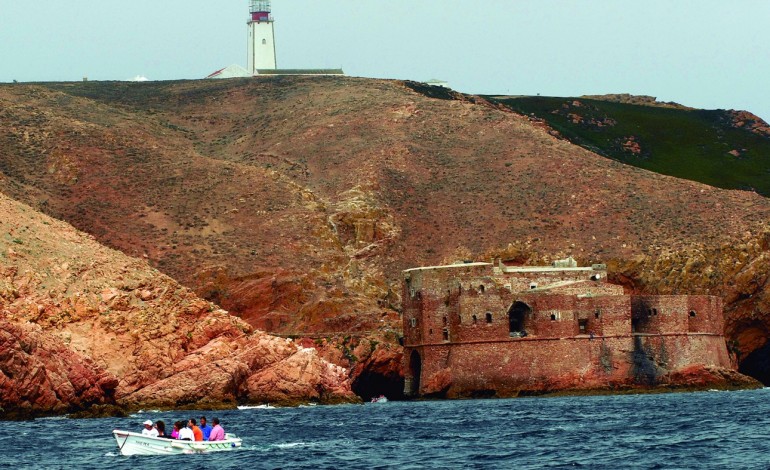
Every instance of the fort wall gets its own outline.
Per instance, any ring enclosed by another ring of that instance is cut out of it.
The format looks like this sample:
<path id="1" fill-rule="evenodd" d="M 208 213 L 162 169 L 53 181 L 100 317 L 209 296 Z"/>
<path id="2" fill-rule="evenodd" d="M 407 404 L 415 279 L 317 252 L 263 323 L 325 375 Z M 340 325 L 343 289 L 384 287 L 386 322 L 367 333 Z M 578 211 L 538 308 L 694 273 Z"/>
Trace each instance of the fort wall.
<path id="1" fill-rule="evenodd" d="M 606 269 L 601 264 L 590 268 L 511 268 L 491 263 L 473 264 L 406 270 L 403 297 L 406 394 L 415 396 L 437 394 L 449 396 L 508 395 L 570 389 L 595 389 L 668 384 L 672 372 L 692 366 L 730 368 L 730 359 L 724 342 L 721 298 L 709 296 L 637 296 L 624 294 L 622 287 L 606 283 Z"/>

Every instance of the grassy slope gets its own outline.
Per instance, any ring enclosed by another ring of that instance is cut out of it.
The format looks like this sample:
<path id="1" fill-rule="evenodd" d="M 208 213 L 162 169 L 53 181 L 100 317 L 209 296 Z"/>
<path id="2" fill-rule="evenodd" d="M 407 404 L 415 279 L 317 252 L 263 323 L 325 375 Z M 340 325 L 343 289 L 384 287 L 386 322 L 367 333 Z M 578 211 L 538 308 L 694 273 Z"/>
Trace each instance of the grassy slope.
<path id="1" fill-rule="evenodd" d="M 732 126 L 729 111 L 719 110 L 692 110 L 655 107 L 577 98 L 531 97 L 499 97 L 491 99 L 503 104 L 520 113 L 541 118 L 570 141 L 609 158 L 628 164 L 667 175 L 693 180 L 721 188 L 754 190 L 763 195 L 770 195 L 770 139 Z M 622 146 L 632 135 L 641 148 L 641 154 L 634 154 Z M 605 121 L 610 118 L 609 125 L 598 126 L 590 121 Z M 741 152 L 738 157 L 729 154 L 733 149 Z M 582 117 L 582 122 L 575 122 L 574 115 Z M 583 106 L 574 106 L 573 101 L 579 101 Z"/>

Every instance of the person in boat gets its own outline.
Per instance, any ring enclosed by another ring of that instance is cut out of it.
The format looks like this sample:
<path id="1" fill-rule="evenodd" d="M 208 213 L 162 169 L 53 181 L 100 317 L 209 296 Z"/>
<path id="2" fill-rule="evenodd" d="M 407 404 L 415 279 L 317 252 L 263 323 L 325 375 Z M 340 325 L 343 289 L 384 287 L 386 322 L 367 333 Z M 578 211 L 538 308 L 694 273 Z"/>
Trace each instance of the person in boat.
<path id="1" fill-rule="evenodd" d="M 225 434 L 224 430 L 220 424 L 219 419 L 215 417 L 212 421 L 214 425 L 210 432 L 209 441 L 220 441 L 225 439 Z"/>
<path id="2" fill-rule="evenodd" d="M 142 436 L 157 437 L 158 435 L 158 430 L 154 428 L 153 423 L 151 420 L 147 420 L 143 423 L 144 427 L 142 431 Z"/>
<path id="3" fill-rule="evenodd" d="M 188 425 L 180 428 L 178 435 L 178 440 L 186 440 L 191 441 L 195 440 L 194 433 L 188 421 Z M 178 424 L 183 425 L 180 421 Z"/>
<path id="4" fill-rule="evenodd" d="M 165 428 L 165 422 L 161 420 L 158 420 L 155 424 L 155 428 L 158 432 L 158 436 L 156 437 L 166 438 L 170 438 L 170 436 L 166 435 Z"/>
<path id="5" fill-rule="evenodd" d="M 173 429 L 170 436 L 173 439 L 179 439 L 179 431 L 184 427 L 182 422 L 180 421 L 176 421 L 173 425 Z"/>
<path id="6" fill-rule="evenodd" d="M 203 441 L 203 436 L 202 432 L 198 426 L 197 427 L 196 420 L 192 417 L 189 421 L 188 426 L 193 432 L 195 441 Z"/>
<path id="7" fill-rule="evenodd" d="M 205 441 L 209 440 L 210 434 L 212 430 L 212 427 L 207 424 L 207 420 L 205 416 L 201 416 L 200 419 L 200 427 L 203 437 L 202 441 L 203 440 Z"/>

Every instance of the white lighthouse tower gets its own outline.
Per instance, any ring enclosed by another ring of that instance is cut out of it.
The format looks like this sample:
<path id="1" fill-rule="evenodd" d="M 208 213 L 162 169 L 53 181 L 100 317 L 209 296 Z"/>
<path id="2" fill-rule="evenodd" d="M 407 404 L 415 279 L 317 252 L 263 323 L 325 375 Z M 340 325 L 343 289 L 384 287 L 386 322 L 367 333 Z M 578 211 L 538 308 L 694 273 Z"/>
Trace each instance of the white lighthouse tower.
<path id="1" fill-rule="evenodd" d="M 256 75 L 258 70 L 272 70 L 277 68 L 276 59 L 274 35 L 274 22 L 271 12 L 271 0 L 250 0 L 250 18 L 248 22 L 248 48 L 247 69 L 252 75 Z"/>

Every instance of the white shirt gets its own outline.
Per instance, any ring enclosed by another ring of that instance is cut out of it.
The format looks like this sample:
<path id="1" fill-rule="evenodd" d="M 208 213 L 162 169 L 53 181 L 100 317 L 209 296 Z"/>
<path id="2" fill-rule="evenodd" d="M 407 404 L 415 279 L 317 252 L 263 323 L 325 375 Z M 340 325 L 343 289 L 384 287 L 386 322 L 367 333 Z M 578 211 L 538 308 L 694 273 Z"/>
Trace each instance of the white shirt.
<path id="1" fill-rule="evenodd" d="M 158 437 L 159 434 L 156 428 L 147 429 L 146 426 L 142 431 L 142 435 L 145 436 L 154 437 Z"/>
<path id="2" fill-rule="evenodd" d="M 181 440 L 185 439 L 194 440 L 194 434 L 192 429 L 188 427 L 185 427 L 179 430 L 179 439 Z"/>

